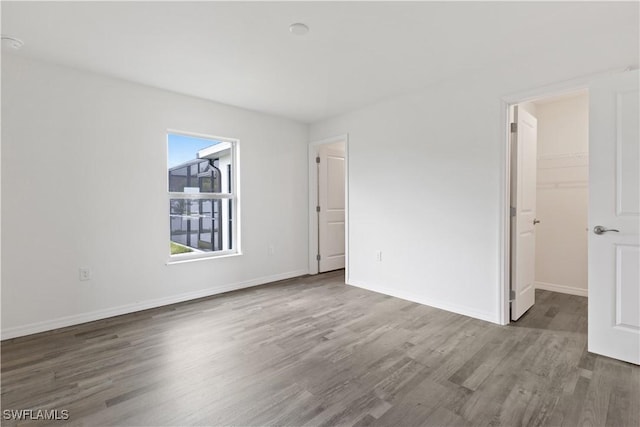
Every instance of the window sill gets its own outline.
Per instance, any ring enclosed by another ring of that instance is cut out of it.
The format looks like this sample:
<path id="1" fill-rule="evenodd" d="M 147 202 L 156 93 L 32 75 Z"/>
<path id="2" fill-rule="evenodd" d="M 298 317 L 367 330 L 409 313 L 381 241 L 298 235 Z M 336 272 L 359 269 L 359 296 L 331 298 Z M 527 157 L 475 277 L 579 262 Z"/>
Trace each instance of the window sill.
<path id="1" fill-rule="evenodd" d="M 188 263 L 197 261 L 201 261 L 232 257 L 241 256 L 243 252 L 237 251 L 227 252 L 213 254 L 207 253 L 192 254 L 180 256 L 173 256 L 167 260 L 166 264 L 167 266 L 177 264 Z"/>

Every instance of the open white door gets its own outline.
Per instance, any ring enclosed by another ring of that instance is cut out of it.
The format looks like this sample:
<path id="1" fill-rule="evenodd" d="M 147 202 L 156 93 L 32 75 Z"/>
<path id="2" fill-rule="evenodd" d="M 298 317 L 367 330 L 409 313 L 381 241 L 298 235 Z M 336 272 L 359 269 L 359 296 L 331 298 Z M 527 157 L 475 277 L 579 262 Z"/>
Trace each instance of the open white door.
<path id="1" fill-rule="evenodd" d="M 589 197 L 588 310 L 588 351 L 640 365 L 640 241 L 639 236 L 640 206 L 640 189 L 639 72 L 635 70 L 595 81 L 590 87 L 589 150 L 590 154 L 589 171 Z"/>
<path id="2" fill-rule="evenodd" d="M 320 146 L 318 155 L 319 159 L 318 172 L 318 204 L 319 208 L 318 217 L 318 239 L 319 259 L 318 268 L 319 272 L 324 272 L 344 268 L 345 264 L 345 152 L 344 143 L 333 144 Z"/>
<path id="3" fill-rule="evenodd" d="M 537 140 L 537 119 L 517 105 L 514 109 L 514 120 L 515 126 L 512 125 L 511 141 L 511 204 L 512 208 L 511 227 L 511 319 L 515 321 L 521 317 L 535 302 L 535 289 L 534 285 L 535 261 L 536 184 Z"/>

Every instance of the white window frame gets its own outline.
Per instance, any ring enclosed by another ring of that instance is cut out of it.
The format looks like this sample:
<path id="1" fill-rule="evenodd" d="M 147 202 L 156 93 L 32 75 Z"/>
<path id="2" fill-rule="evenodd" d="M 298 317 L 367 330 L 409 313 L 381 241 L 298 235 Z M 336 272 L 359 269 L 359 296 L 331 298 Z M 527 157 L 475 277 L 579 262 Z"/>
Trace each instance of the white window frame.
<path id="1" fill-rule="evenodd" d="M 170 206 L 170 199 L 177 199 L 193 200 L 206 199 L 214 199 L 233 200 L 231 213 L 232 217 L 231 228 L 231 233 L 233 237 L 233 248 L 219 251 L 203 252 L 191 252 L 171 255 L 170 245 L 167 245 L 168 260 L 167 265 L 179 263 L 241 255 L 240 197 L 239 168 L 240 170 L 239 147 L 239 140 L 234 138 L 222 137 L 205 134 L 168 129 L 166 133 L 167 140 L 166 145 L 167 150 L 164 168 L 165 170 L 165 188 L 167 189 L 166 208 L 166 218 L 170 218 L 171 211 Z M 168 157 L 169 135 L 179 135 L 229 143 L 231 154 L 231 193 L 195 193 L 173 192 L 168 191 L 169 187 L 169 180 L 167 171 Z M 170 233 L 170 224 L 166 230 Z"/>

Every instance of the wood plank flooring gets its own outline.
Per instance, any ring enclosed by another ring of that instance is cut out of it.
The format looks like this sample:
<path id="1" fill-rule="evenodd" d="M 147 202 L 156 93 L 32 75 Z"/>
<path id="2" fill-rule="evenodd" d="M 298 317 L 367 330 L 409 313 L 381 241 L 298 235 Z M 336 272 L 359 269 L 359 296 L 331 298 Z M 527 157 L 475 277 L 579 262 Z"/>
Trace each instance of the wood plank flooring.
<path id="1" fill-rule="evenodd" d="M 2 342 L 1 385 L 2 409 L 68 409 L 68 425 L 86 426 L 120 425 L 137 426 L 191 425 L 388 426 L 578 426 L 638 426 L 640 422 L 640 367 L 586 352 L 586 298 L 537 290 L 535 306 L 517 323 L 504 327 L 345 285 L 342 271 L 300 278 Z M 3 421 L 3 425 L 46 425 L 49 421 Z"/>

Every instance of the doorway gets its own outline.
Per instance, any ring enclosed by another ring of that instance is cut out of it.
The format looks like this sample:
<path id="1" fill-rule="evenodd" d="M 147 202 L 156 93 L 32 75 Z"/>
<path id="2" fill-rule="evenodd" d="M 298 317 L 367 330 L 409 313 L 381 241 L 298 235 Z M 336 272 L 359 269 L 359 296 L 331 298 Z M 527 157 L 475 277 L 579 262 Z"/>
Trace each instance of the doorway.
<path id="1" fill-rule="evenodd" d="M 512 118 L 511 133 L 511 283 L 510 290 L 511 308 L 510 319 L 516 322 L 535 302 L 535 294 L 537 289 L 587 297 L 588 195 L 589 157 L 588 153 L 589 107 L 588 90 L 581 90 L 556 96 L 550 96 L 512 106 L 510 114 Z"/>
<path id="2" fill-rule="evenodd" d="M 501 305 L 500 324 L 509 324 L 511 300 L 518 297 L 516 288 L 515 295 L 510 295 L 511 273 L 511 172 L 512 164 L 510 107 L 528 101 L 536 101 L 555 93 L 559 95 L 588 89 L 589 108 L 588 145 L 588 235 L 588 248 L 587 273 L 588 279 L 587 348 L 589 352 L 640 365 L 640 255 L 640 163 L 640 70 L 629 68 L 593 75 L 504 98 L 503 121 L 505 130 L 502 220 L 502 267 L 503 273 L 498 300 Z"/>
<path id="3" fill-rule="evenodd" d="M 314 274 L 343 269 L 348 270 L 348 184 L 347 134 L 311 143 L 309 147 L 309 273 Z"/>

